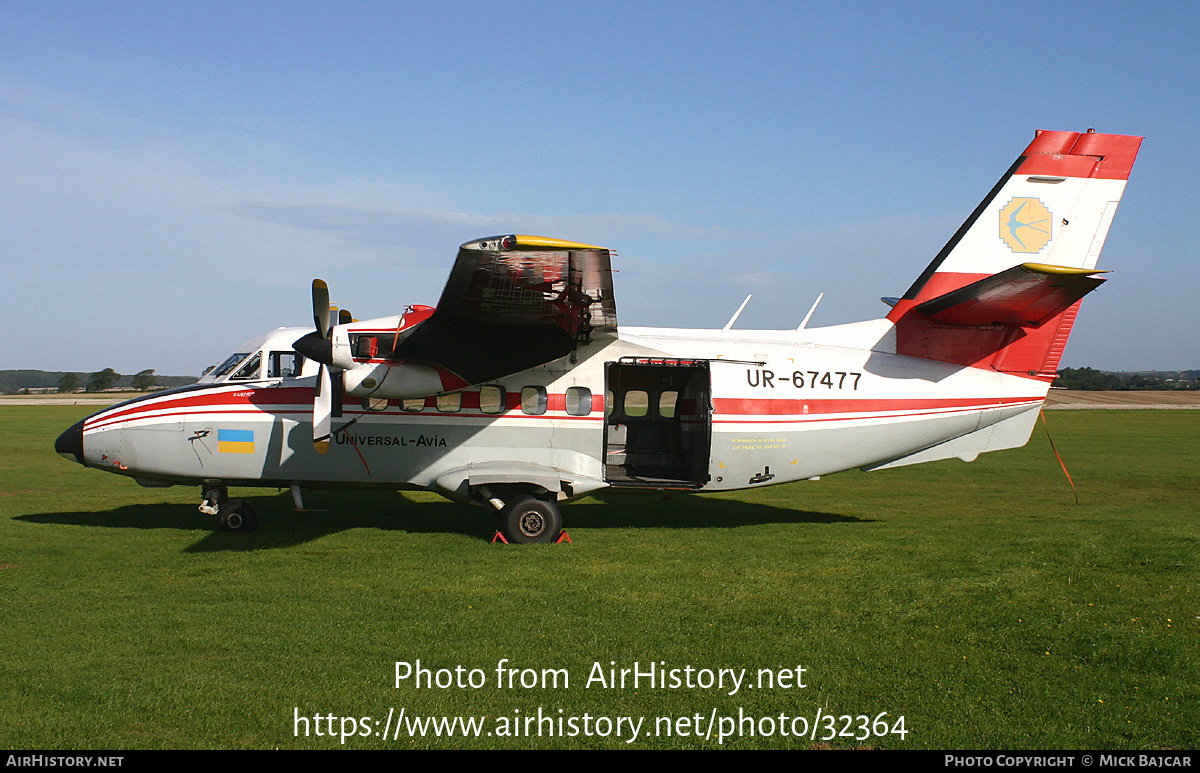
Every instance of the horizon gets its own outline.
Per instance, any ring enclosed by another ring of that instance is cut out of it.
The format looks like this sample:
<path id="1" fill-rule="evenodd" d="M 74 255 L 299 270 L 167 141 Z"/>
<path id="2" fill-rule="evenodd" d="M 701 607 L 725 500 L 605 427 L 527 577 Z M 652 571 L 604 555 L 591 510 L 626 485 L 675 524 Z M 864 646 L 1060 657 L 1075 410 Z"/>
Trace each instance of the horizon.
<path id="1" fill-rule="evenodd" d="M 1060 367 L 1057 371 L 1061 377 L 1064 371 L 1091 370 L 1102 373 L 1117 375 L 1134 375 L 1200 372 L 1200 367 L 1192 368 L 1174 368 L 1150 370 L 1116 371 L 1097 369 L 1085 365 L 1081 366 Z M 49 370 L 29 368 L 1 368 L 0 374 L 9 373 L 25 372 L 44 373 L 50 375 L 54 375 L 71 373 L 82 376 L 89 376 L 105 370 L 92 371 L 78 370 Z M 151 368 L 154 377 L 169 379 L 194 378 L 199 380 L 205 373 L 195 374 L 180 374 L 160 373 L 156 368 Z M 148 369 L 126 373 L 114 370 L 119 378 L 128 378 Z M 33 388 L 49 388 L 47 387 L 29 387 Z"/>
<path id="2" fill-rule="evenodd" d="M 1200 155 L 1194 144 L 1200 70 L 1191 39 L 1200 7 L 1100 4 L 1081 16 L 1076 5 L 1023 2 L 997 7 L 875 3 L 864 6 L 703 4 L 692 13 L 636 3 L 467 3 L 451 8 L 384 4 L 267 4 L 97 5 L 49 2 L 0 8 L 0 188 L 6 277 L 20 313 L 0 349 L 0 360 L 61 372 L 67 364 L 134 372 L 154 361 L 166 372 L 200 372 L 246 340 L 282 325 L 309 326 L 311 279 L 328 280 L 334 302 L 364 319 L 399 313 L 410 303 L 436 304 L 460 244 L 491 233 L 537 233 L 612 248 L 619 323 L 625 326 L 719 328 L 751 293 L 738 329 L 793 329 L 820 292 L 826 293 L 811 328 L 883 317 L 880 297 L 902 294 L 1040 128 L 1146 136 L 1100 262 L 1110 281 L 1086 299 L 1060 366 L 1141 373 L 1200 362 L 1193 264 Z M 1067 13 L 1071 25 L 1045 23 Z"/>

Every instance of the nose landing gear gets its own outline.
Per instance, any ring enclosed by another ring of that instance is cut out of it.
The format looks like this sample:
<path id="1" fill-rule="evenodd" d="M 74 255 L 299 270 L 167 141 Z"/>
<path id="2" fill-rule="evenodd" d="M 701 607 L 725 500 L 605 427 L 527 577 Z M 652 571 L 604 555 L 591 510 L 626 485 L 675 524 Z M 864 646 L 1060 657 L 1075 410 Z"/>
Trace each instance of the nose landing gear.
<path id="1" fill-rule="evenodd" d="M 257 515 L 252 505 L 245 500 L 228 498 L 227 486 L 205 484 L 203 492 L 203 500 L 199 508 L 201 513 L 217 516 L 217 530 L 222 532 L 243 533 L 255 531 L 257 527 Z"/>

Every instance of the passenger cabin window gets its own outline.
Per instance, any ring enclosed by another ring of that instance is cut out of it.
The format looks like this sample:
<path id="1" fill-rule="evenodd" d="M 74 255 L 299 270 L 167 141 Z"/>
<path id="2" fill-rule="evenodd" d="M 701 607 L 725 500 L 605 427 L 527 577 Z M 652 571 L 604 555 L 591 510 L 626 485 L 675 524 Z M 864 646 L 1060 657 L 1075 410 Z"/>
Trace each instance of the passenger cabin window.
<path id="1" fill-rule="evenodd" d="M 425 398 L 410 398 L 402 400 L 401 404 L 401 410 L 408 412 L 419 412 L 424 409 L 426 402 Z"/>
<path id="2" fill-rule="evenodd" d="M 649 396 L 647 392 L 642 390 L 629 390 L 624 397 L 623 412 L 626 417 L 642 417 L 647 415 L 649 406 Z"/>
<path id="3" fill-rule="evenodd" d="M 546 413 L 547 407 L 547 393 L 545 388 L 540 386 L 527 386 L 522 389 L 521 396 L 521 408 L 524 413 L 530 415 L 542 415 Z"/>
<path id="4" fill-rule="evenodd" d="M 231 376 L 229 380 L 246 380 L 255 379 L 259 377 L 260 366 L 262 357 L 261 353 L 257 353 Z"/>
<path id="5" fill-rule="evenodd" d="M 362 407 L 366 410 L 377 412 L 386 411 L 388 407 L 388 400 L 385 398 L 373 398 L 365 397 L 361 399 Z"/>
<path id="6" fill-rule="evenodd" d="M 439 395 L 436 402 L 437 410 L 444 413 L 453 413 L 457 412 L 461 409 L 462 395 L 459 391 L 451 394 Z"/>
<path id="7" fill-rule="evenodd" d="M 299 376 L 303 365 L 303 357 L 295 352 L 271 352 L 268 361 L 268 378 L 294 378 Z"/>
<path id="8" fill-rule="evenodd" d="M 659 416 L 663 418 L 673 418 L 676 414 L 676 409 L 678 398 L 678 391 L 665 391 L 659 396 L 658 407 Z"/>
<path id="9" fill-rule="evenodd" d="M 211 371 L 211 375 L 215 378 L 219 378 L 228 374 L 241 362 L 250 354 L 248 353 L 236 353 L 232 355 Z"/>
<path id="10" fill-rule="evenodd" d="M 565 397 L 566 411 L 569 415 L 576 416 L 585 416 L 591 413 L 592 405 L 592 395 L 591 390 L 585 387 L 580 387 L 576 386 L 567 388 Z"/>
<path id="11" fill-rule="evenodd" d="M 502 414 L 505 408 L 506 394 L 503 387 L 491 385 L 481 387 L 479 395 L 479 404 L 481 412 L 487 414 Z"/>

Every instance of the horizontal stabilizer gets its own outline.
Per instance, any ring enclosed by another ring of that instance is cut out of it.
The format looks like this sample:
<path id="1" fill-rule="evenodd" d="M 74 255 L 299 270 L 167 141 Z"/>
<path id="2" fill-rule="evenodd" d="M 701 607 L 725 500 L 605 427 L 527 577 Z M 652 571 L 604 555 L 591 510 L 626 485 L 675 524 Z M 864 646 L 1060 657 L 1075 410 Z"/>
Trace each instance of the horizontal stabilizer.
<path id="1" fill-rule="evenodd" d="M 918 313 L 938 323 L 963 326 L 1014 325 L 1025 327 L 1037 327 L 1059 314 L 1106 280 L 1094 275 L 1100 272 L 1093 269 L 1065 267 L 1026 262 L 919 304 L 914 308 Z"/>

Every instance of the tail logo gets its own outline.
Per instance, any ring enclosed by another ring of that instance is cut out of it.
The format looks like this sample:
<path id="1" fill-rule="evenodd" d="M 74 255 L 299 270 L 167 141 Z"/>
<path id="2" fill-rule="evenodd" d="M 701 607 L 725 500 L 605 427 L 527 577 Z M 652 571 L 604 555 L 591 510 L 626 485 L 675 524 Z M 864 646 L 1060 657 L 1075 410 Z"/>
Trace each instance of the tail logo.
<path id="1" fill-rule="evenodd" d="M 1052 214 L 1038 198 L 1014 198 L 999 212 L 999 235 L 1011 251 L 1018 253 L 1038 253 L 1052 239 Z"/>

